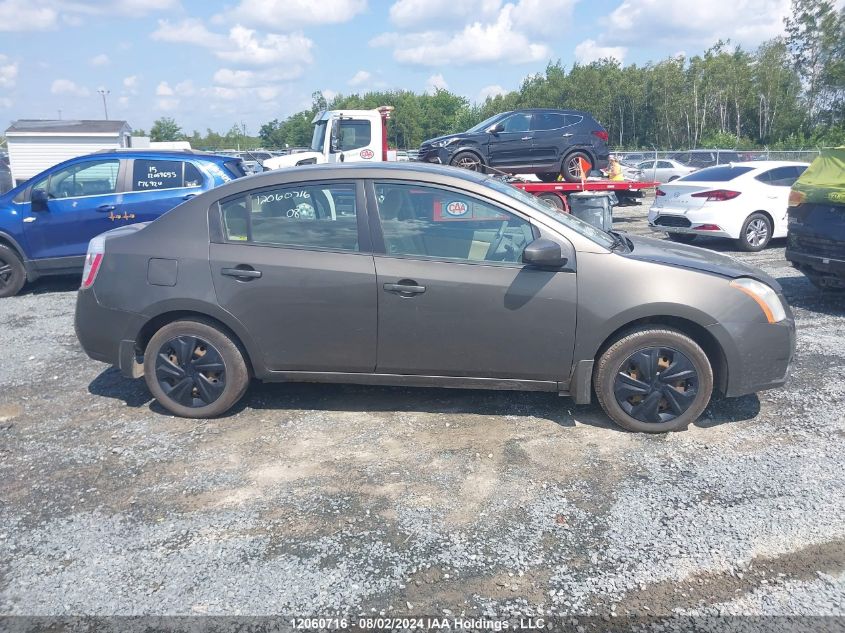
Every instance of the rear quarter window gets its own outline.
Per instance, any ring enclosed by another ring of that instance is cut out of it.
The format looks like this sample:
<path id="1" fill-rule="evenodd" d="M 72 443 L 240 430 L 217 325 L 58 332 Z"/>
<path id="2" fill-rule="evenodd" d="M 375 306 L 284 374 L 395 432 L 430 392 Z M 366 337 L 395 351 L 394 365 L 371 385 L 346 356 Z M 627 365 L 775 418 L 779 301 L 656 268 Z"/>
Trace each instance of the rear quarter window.
<path id="1" fill-rule="evenodd" d="M 717 166 L 703 169 L 692 173 L 679 179 L 679 181 L 688 182 L 727 182 L 753 170 L 753 167 L 741 166 Z"/>

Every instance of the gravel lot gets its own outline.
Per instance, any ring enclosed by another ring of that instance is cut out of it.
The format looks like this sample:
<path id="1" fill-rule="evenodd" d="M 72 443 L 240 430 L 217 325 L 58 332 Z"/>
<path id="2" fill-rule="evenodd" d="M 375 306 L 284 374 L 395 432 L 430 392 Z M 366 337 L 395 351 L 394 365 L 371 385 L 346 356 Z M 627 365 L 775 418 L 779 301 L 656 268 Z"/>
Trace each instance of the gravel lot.
<path id="1" fill-rule="evenodd" d="M 612 615 L 827 615 L 831 631 L 845 623 L 845 383 L 840 376 L 845 366 L 845 297 L 824 296 L 785 263 L 782 242 L 757 255 L 734 253 L 731 243 L 715 240 L 704 244 L 760 266 L 781 281 L 798 319 L 798 360 L 787 388 L 711 404 L 702 420 L 685 432 L 661 436 L 635 435 L 612 426 L 599 409 L 547 394 L 308 385 L 255 385 L 232 416 L 207 422 L 172 418 L 151 400 L 142 380 L 131 381 L 82 354 L 72 329 L 76 279 L 44 280 L 0 307 L 0 615 L 276 614 L 299 615 Z M 644 206 L 617 210 L 617 228 L 647 234 Z"/>

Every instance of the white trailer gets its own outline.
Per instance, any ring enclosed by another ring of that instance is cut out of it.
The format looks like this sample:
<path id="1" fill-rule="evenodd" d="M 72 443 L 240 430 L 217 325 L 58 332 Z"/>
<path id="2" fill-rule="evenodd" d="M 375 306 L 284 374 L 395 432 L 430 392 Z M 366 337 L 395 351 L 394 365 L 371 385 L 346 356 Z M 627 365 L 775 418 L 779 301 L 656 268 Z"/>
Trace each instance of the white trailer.
<path id="1" fill-rule="evenodd" d="M 68 159 L 106 149 L 126 148 L 130 146 L 131 128 L 126 121 L 94 120 L 19 120 L 12 123 L 5 133 L 7 141 L 12 178 L 16 184 L 20 184 L 48 168 Z"/>

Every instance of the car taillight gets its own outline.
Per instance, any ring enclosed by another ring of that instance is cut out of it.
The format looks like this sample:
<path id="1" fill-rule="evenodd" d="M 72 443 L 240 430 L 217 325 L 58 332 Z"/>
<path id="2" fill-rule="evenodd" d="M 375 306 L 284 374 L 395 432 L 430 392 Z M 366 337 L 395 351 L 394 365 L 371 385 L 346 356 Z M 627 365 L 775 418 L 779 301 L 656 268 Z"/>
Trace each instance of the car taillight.
<path id="1" fill-rule="evenodd" d="M 694 230 L 709 231 L 720 231 L 722 230 L 720 226 L 713 224 L 704 224 L 698 225 L 693 227 Z"/>
<path id="2" fill-rule="evenodd" d="M 666 193 L 660 189 L 657 189 L 655 193 L 656 198 L 657 197 L 666 196 Z"/>
<path id="3" fill-rule="evenodd" d="M 803 192 L 795 190 L 791 190 L 789 195 L 788 202 L 788 207 L 795 207 L 800 205 L 804 203 L 806 199 L 806 194 Z"/>
<path id="4" fill-rule="evenodd" d="M 606 142 L 608 141 L 609 137 L 608 132 L 605 130 L 593 130 L 592 133 L 595 136 Z"/>
<path id="5" fill-rule="evenodd" d="M 105 240 L 99 235 L 90 241 L 86 256 L 82 278 L 81 288 L 86 289 L 92 286 L 101 267 L 104 256 L 104 252 Z"/>
<path id="6" fill-rule="evenodd" d="M 740 195 L 741 192 L 721 189 L 717 190 L 707 191 L 691 194 L 691 197 L 696 198 L 706 198 L 707 201 L 725 201 L 733 199 Z"/>

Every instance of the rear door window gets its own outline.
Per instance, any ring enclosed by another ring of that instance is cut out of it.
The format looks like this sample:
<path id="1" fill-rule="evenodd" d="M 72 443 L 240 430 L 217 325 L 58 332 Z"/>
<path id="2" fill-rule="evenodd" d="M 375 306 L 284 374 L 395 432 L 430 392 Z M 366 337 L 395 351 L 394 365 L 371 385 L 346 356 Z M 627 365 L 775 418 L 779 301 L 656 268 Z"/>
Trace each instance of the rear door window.
<path id="1" fill-rule="evenodd" d="M 535 131 L 543 131 L 559 129 L 568 125 L 566 121 L 566 115 L 559 113 L 538 113 L 534 118 Z"/>
<path id="2" fill-rule="evenodd" d="M 150 159 L 135 159 L 132 172 L 132 191 L 145 191 L 180 188 L 187 186 L 201 186 L 202 180 L 196 167 L 182 161 Z M 185 185 L 187 169 L 188 181 L 197 184 Z"/>
<path id="3" fill-rule="evenodd" d="M 771 186 L 786 187 L 791 187 L 805 169 L 806 168 L 794 166 L 783 166 L 762 173 L 755 178 Z"/>
<path id="4" fill-rule="evenodd" d="M 229 241 L 263 245 L 322 250 L 359 251 L 357 217 L 356 191 L 354 183 L 316 183 L 310 182 L 304 185 L 291 185 L 255 191 L 243 196 L 222 202 L 220 206 L 225 238 Z"/>
<path id="5" fill-rule="evenodd" d="M 700 170 L 692 173 L 679 179 L 678 182 L 725 182 L 729 181 L 753 170 L 753 167 L 743 166 L 734 166 L 726 165 L 706 168 Z"/>

